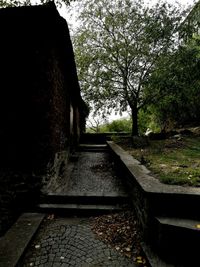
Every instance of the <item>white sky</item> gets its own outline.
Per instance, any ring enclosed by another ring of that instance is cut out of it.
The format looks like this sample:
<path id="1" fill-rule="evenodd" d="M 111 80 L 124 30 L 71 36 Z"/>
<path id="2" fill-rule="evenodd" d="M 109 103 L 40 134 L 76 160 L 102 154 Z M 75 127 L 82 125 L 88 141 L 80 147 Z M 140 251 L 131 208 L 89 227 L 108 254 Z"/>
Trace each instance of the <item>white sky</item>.
<path id="1" fill-rule="evenodd" d="M 81 1 L 82 0 L 78 0 L 76 1 L 71 3 L 70 8 L 65 6 L 61 7 L 63 8 L 58 8 L 58 10 L 61 16 L 65 18 L 67 20 L 68 24 L 71 24 L 73 28 L 76 24 L 75 19 L 76 21 L 76 16 L 75 11 L 76 9 L 79 5 L 79 1 Z M 167 0 L 165 1 L 171 4 L 175 4 L 178 3 L 186 7 L 191 6 L 195 5 L 193 4 L 199 1 L 197 0 Z M 159 2 L 159 0 L 143 0 L 146 2 L 152 4 L 156 4 L 154 3 Z"/>

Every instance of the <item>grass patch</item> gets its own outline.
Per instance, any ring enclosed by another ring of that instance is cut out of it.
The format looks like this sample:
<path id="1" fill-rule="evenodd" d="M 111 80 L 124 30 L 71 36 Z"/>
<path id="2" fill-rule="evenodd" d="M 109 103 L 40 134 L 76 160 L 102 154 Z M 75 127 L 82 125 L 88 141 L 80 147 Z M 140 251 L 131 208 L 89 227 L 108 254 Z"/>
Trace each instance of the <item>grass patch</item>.
<path id="1" fill-rule="evenodd" d="M 129 145 L 120 144 L 126 150 L 135 158 L 139 160 L 142 164 L 146 165 L 156 178 L 158 178 L 161 182 L 169 184 L 177 185 L 200 186 L 200 136 L 195 136 L 193 137 L 184 137 L 177 139 L 170 139 L 155 141 L 150 141 L 149 146 L 142 149 L 136 148 L 138 149 L 133 148 Z"/>

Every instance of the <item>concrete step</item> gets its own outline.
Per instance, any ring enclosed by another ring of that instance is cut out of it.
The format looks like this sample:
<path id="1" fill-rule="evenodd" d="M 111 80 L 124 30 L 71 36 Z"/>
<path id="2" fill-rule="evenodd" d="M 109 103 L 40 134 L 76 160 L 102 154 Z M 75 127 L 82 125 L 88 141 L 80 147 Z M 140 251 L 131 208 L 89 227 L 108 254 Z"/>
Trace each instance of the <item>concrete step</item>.
<path id="1" fill-rule="evenodd" d="M 200 264 L 199 256 L 200 238 L 200 221 L 179 218 L 159 217 L 155 217 L 155 227 L 152 231 L 152 237 L 153 245 L 159 256 L 170 263 L 173 263 L 179 266 L 199 266 Z"/>
<path id="2" fill-rule="evenodd" d="M 37 231 L 39 227 L 45 216 L 44 214 L 32 213 L 25 213 L 20 216 L 16 222 L 6 233 L 0 240 L 0 267 L 15 267 L 19 261 L 25 250 L 30 242 Z"/>
<path id="3" fill-rule="evenodd" d="M 84 195 L 73 195 L 67 194 L 69 195 L 57 193 L 49 193 L 49 194 L 41 196 L 40 200 L 40 204 L 44 203 L 63 204 L 73 204 L 73 203 L 86 205 L 90 204 L 95 205 L 110 205 L 123 204 L 130 203 L 130 201 L 127 195 L 120 195 L 116 194 L 101 196 L 103 195 L 94 195 L 90 194 Z"/>
<path id="4" fill-rule="evenodd" d="M 107 139 L 106 134 L 102 133 L 95 133 L 97 134 L 93 133 L 95 134 L 91 133 L 85 133 L 87 134 L 82 134 L 80 138 L 80 143 L 95 144 L 105 144 Z"/>
<path id="5" fill-rule="evenodd" d="M 130 133 L 124 132 L 116 133 L 118 132 L 110 132 L 108 133 L 86 133 L 81 135 L 80 139 L 80 143 L 97 144 L 105 144 L 107 140 L 108 141 L 111 140 L 113 136 L 121 136 L 119 137 L 126 136 L 130 136 Z"/>
<path id="6" fill-rule="evenodd" d="M 94 216 L 107 213 L 114 212 L 118 212 L 124 209 L 122 205 L 95 205 L 73 204 L 52 204 L 44 203 L 42 204 L 38 204 L 36 208 L 37 210 L 38 211 L 46 213 L 53 213 L 65 216 L 73 215 L 76 216 Z"/>
<path id="7" fill-rule="evenodd" d="M 77 150 L 79 151 L 90 152 L 103 152 L 108 151 L 108 149 L 107 144 L 81 144 L 79 145 Z"/>

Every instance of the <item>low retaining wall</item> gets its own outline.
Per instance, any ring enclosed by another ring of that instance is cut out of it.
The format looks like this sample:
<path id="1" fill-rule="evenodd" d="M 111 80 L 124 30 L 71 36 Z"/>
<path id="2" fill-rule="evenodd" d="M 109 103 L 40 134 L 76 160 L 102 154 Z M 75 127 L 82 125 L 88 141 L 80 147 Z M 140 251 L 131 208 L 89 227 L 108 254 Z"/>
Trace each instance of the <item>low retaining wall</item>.
<path id="1" fill-rule="evenodd" d="M 133 204 L 137 214 L 138 220 L 140 224 L 142 231 L 143 235 L 147 238 L 148 232 L 148 225 L 151 224 L 150 207 L 148 199 L 148 194 L 144 188 L 144 184 L 140 183 L 138 180 L 144 181 L 144 177 L 149 174 L 149 171 L 143 166 L 139 162 L 126 152 L 120 147 L 112 141 L 108 141 L 107 143 L 114 160 L 116 164 L 117 172 L 123 180 L 124 184 L 126 185 Z"/>
<path id="2" fill-rule="evenodd" d="M 119 146 L 112 141 L 108 141 L 107 143 L 116 164 L 117 171 L 127 186 L 138 217 L 144 238 L 148 241 L 154 242 L 153 232 L 155 223 L 154 221 L 156 216 L 187 217 L 187 218 L 200 219 L 200 214 L 199 210 L 200 204 L 200 189 L 193 187 L 184 187 L 180 186 L 163 184 L 157 179 L 153 177 L 148 169 L 137 160 L 130 155 Z"/>

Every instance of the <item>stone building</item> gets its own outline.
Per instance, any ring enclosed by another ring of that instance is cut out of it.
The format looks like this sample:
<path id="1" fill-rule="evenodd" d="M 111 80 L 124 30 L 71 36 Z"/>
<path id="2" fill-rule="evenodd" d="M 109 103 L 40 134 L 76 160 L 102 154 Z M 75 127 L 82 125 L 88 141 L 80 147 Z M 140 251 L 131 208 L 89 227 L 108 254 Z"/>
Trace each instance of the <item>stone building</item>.
<path id="1" fill-rule="evenodd" d="M 84 125 L 84 121 L 87 114 L 87 108 L 81 97 L 78 81 L 73 51 L 68 28 L 66 21 L 59 14 L 53 2 L 43 5 L 0 9 L 0 91 L 0 183 L 4 183 L 7 178 L 6 185 L 7 187 L 10 181 L 15 184 L 14 177 L 17 176 L 16 183 L 27 184 L 26 177 L 34 185 L 36 177 L 41 182 L 43 178 L 59 175 L 60 168 L 67 164 L 69 153 L 73 151 L 79 140 L 80 132 Z M 2 191 L 5 192 L 4 187 L 0 185 L 0 203 L 2 199 Z"/>
<path id="2" fill-rule="evenodd" d="M 0 64 L 1 68 L 0 77 L 0 158 L 1 156 L 0 165 L 5 166 L 36 171 L 46 170 L 47 165 L 61 154 L 66 158 L 69 151 L 78 141 L 80 134 L 80 125 L 84 117 L 85 104 L 81 98 L 72 46 L 66 21 L 61 17 L 56 9 L 55 5 L 52 3 L 41 6 L 22 7 L 1 9 L 0 14 L 1 35 L 0 50 Z"/>

